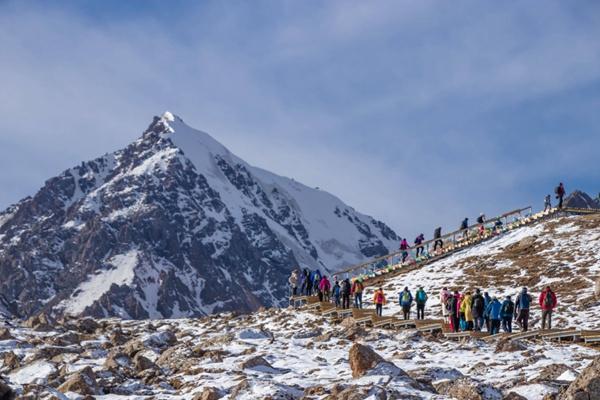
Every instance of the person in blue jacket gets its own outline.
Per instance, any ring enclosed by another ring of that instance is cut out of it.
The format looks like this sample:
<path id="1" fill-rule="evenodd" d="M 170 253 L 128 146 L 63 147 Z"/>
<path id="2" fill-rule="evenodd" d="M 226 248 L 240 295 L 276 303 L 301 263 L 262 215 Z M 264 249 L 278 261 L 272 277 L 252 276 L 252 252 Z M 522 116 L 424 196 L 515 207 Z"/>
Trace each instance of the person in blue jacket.
<path id="1" fill-rule="evenodd" d="M 503 302 L 501 311 L 502 325 L 504 332 L 508 333 L 512 333 L 512 319 L 514 311 L 514 303 L 511 299 L 511 297 L 509 294 Z"/>
<path id="2" fill-rule="evenodd" d="M 491 301 L 486 310 L 488 315 L 489 315 L 491 327 L 490 334 L 494 335 L 499 333 L 501 318 L 501 313 L 502 305 L 496 297 L 493 297 L 492 301 Z"/>
<path id="3" fill-rule="evenodd" d="M 340 308 L 341 306 L 341 300 L 340 302 L 341 294 L 341 288 L 337 279 L 336 277 L 335 283 L 332 290 L 332 295 L 335 301 L 335 303 L 336 307 Z"/>
<path id="4" fill-rule="evenodd" d="M 410 318 L 410 311 L 412 306 L 413 298 L 412 294 L 411 293 L 408 288 L 409 287 L 405 287 L 403 291 L 399 293 L 399 304 L 402 308 L 404 319 L 405 320 L 411 319 Z"/>
<path id="5" fill-rule="evenodd" d="M 488 307 L 492 300 L 488 292 L 484 292 L 484 315 L 483 313 L 484 320 L 486 327 L 487 332 L 491 332 L 491 324 L 488 312 L 487 311 Z"/>
<path id="6" fill-rule="evenodd" d="M 306 294 L 307 296 L 311 296 L 313 291 L 313 285 L 315 272 L 311 270 L 307 277 L 306 288 Z"/>

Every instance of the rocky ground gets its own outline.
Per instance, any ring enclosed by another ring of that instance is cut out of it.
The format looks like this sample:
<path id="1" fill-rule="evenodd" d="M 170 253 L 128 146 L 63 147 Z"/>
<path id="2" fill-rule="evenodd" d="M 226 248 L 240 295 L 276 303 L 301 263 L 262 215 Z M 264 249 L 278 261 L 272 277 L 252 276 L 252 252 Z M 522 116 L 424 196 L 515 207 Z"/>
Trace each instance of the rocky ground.
<path id="1" fill-rule="evenodd" d="M 0 395 L 10 387 L 22 399 L 349 399 L 543 399 L 576 384 L 583 388 L 598 376 L 598 361 L 593 372 L 585 371 L 598 354 L 596 350 L 577 345 L 527 341 L 508 343 L 486 343 L 482 341 L 454 342 L 412 330 L 393 331 L 357 327 L 352 320 L 330 321 L 304 311 L 289 309 L 271 309 L 248 315 L 237 316 L 226 314 L 199 319 L 139 321 L 77 319 L 57 322 L 44 317 L 28 321 L 28 327 L 8 328 L 0 330 L 1 374 L 7 385 L 0 386 Z"/>

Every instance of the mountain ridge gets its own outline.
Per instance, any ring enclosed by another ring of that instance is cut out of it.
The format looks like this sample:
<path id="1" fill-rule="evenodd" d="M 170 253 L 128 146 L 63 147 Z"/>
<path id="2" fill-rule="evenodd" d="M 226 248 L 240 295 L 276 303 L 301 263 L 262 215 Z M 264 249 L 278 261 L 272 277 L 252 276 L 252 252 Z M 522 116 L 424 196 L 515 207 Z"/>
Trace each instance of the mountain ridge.
<path id="1" fill-rule="evenodd" d="M 157 318 L 195 316 L 230 310 L 249 311 L 262 306 L 283 305 L 287 296 L 285 282 L 290 271 L 298 266 L 331 272 L 374 256 L 386 254 L 400 240 L 395 232 L 381 222 L 357 212 L 333 195 L 249 165 L 207 134 L 190 128 L 179 117 L 167 112 L 154 120 L 140 138 L 124 148 L 69 169 L 47 181 L 40 191 L 0 213 L 0 272 L 6 277 L 0 284 L 0 293 L 7 299 L 11 313 L 27 316 L 40 311 L 131 318 Z"/>

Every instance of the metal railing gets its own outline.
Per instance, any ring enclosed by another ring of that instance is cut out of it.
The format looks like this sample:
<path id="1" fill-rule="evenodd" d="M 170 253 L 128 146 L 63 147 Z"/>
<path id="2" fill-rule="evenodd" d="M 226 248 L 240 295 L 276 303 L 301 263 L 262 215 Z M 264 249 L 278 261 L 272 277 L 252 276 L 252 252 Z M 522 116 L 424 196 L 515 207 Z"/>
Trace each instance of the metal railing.
<path id="1" fill-rule="evenodd" d="M 420 244 L 415 244 L 406 250 L 399 250 L 394 252 L 351 267 L 336 273 L 336 275 L 346 278 L 357 276 L 368 276 L 387 268 L 399 267 L 408 264 L 412 264 L 433 259 L 447 254 L 465 246 L 475 244 L 489 237 L 494 233 L 499 233 L 508 230 L 512 224 L 530 216 L 532 212 L 532 206 L 508 212 L 484 222 L 471 225 L 464 229 L 460 229 L 433 239 L 425 241 Z M 416 256 L 417 248 L 423 248 L 422 255 Z M 443 243 L 441 247 L 435 245 L 439 240 Z"/>

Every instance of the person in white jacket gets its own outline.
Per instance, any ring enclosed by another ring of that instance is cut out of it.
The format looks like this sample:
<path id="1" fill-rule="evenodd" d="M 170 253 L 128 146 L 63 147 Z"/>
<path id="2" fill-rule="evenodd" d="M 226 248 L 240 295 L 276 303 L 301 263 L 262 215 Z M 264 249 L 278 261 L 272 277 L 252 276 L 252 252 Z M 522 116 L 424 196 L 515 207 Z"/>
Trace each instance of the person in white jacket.
<path id="1" fill-rule="evenodd" d="M 293 270 L 288 280 L 290 287 L 291 294 L 292 296 L 296 296 L 297 292 L 298 276 L 298 270 Z"/>
<path id="2" fill-rule="evenodd" d="M 446 306 L 447 299 L 451 296 L 451 294 L 445 286 L 441 291 L 440 294 L 440 301 L 442 309 L 442 314 L 445 322 L 448 323 L 449 321 L 449 314 L 448 310 Z"/>

